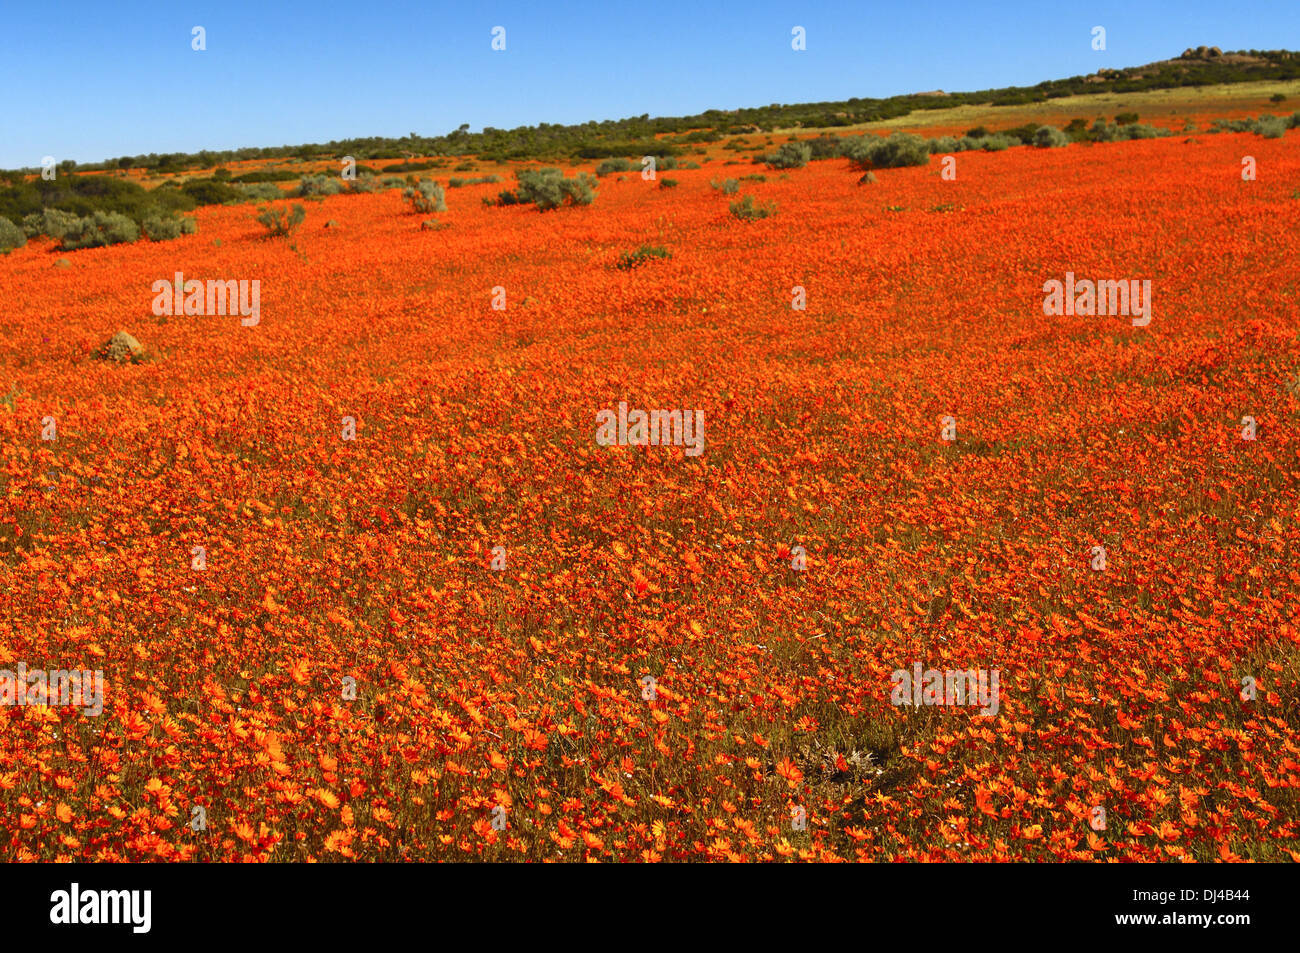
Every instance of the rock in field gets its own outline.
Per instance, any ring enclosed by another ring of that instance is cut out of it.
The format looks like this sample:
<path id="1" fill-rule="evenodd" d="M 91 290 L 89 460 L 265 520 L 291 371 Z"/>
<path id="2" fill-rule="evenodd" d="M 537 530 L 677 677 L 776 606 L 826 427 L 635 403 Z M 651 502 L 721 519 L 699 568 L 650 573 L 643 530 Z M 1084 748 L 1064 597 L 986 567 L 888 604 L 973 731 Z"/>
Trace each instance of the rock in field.
<path id="1" fill-rule="evenodd" d="M 125 331 L 119 331 L 99 350 L 98 355 L 101 359 L 121 363 L 127 362 L 136 363 L 143 359 L 144 349 L 138 340 Z"/>

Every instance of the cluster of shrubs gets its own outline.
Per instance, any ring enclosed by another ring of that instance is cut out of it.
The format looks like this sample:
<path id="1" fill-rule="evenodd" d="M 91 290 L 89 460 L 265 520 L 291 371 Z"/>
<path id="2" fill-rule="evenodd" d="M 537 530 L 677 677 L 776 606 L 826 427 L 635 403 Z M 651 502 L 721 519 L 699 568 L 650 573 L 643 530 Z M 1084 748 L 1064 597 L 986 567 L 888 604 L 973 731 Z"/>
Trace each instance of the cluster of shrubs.
<path id="1" fill-rule="evenodd" d="M 412 172 L 423 171 L 445 167 L 449 163 L 444 159 L 434 159 L 426 161 L 407 161 L 388 166 L 383 171 L 388 174 L 400 172 Z"/>
<path id="2" fill-rule="evenodd" d="M 775 202 L 761 203 L 755 203 L 753 195 L 746 195 L 741 199 L 729 204 L 729 210 L 732 215 L 741 220 L 750 221 L 766 218 L 777 213 L 777 208 Z"/>
<path id="3" fill-rule="evenodd" d="M 1287 117 L 1263 114 L 1256 119 L 1228 120 L 1216 120 L 1211 124 L 1210 132 L 1251 132 L 1267 138 L 1282 138 L 1287 129 L 1300 128 L 1300 110 Z"/>
<path id="4" fill-rule="evenodd" d="M 780 146 L 776 152 L 765 156 L 764 161 L 774 168 L 780 169 L 801 168 L 807 165 L 812 157 L 812 148 L 808 143 L 800 142 L 788 142 Z"/>
<path id="5" fill-rule="evenodd" d="M 301 224 L 305 218 L 305 211 L 302 205 L 296 203 L 290 210 L 282 207 L 268 207 L 264 209 L 257 215 L 256 220 L 266 228 L 271 237 L 282 237 L 287 236 Z"/>
<path id="6" fill-rule="evenodd" d="M 139 223 L 123 213 L 95 209 L 85 217 L 57 208 L 46 208 L 23 217 L 21 230 L 6 218 L 0 218 L 0 249 L 25 246 L 27 239 L 43 235 L 57 240 L 63 250 L 75 250 L 137 241 L 143 234 L 152 241 L 169 240 L 197 232 L 197 224 L 192 218 L 181 218 L 159 211 L 149 214 Z"/>
<path id="7" fill-rule="evenodd" d="M 448 182 L 448 187 L 453 188 L 457 188 L 469 185 L 484 184 L 495 184 L 501 181 L 499 176 L 493 174 L 484 176 L 468 178 L 451 177 Z"/>
<path id="8" fill-rule="evenodd" d="M 738 179 L 728 178 L 720 182 L 715 179 L 710 182 L 712 187 L 721 191 L 726 195 L 737 194 L 739 187 Z"/>
<path id="9" fill-rule="evenodd" d="M 653 259 L 662 259 L 671 257 L 670 251 L 661 246 L 655 246 L 644 244 L 630 252 L 624 252 L 616 263 L 616 267 L 623 270 L 630 270 Z"/>
<path id="10" fill-rule="evenodd" d="M 291 181 L 299 178 L 301 174 L 287 170 L 269 169 L 253 171 L 236 176 L 230 177 L 228 170 L 217 169 L 213 177 L 219 179 L 226 178 L 232 183 L 252 184 L 274 182 Z M 227 171 L 227 176 L 223 177 L 220 172 Z"/>
<path id="11" fill-rule="evenodd" d="M 634 166 L 629 159 L 621 157 L 607 159 L 598 164 L 595 171 L 596 175 L 602 177 L 613 173 L 633 171 Z"/>
<path id="12" fill-rule="evenodd" d="M 863 169 L 904 167 L 925 165 L 929 162 L 930 150 L 928 141 L 921 136 L 902 132 L 895 132 L 890 137 L 864 136 L 844 139 L 842 154 Z"/>
<path id="13" fill-rule="evenodd" d="M 485 198 L 485 203 L 499 205 L 534 204 L 542 211 L 554 209 L 564 205 L 590 205 L 596 198 L 597 177 L 583 171 L 572 178 L 566 178 L 559 168 L 544 168 L 532 170 L 521 170 L 516 173 L 517 184 L 515 189 L 502 191 L 496 200 Z"/>
<path id="14" fill-rule="evenodd" d="M 369 170 L 358 166 L 356 178 L 346 179 L 324 174 L 309 175 L 302 177 L 299 187 L 294 194 L 298 197 L 329 196 L 343 193 L 350 194 L 360 194 L 373 193 L 388 188 L 403 187 L 407 185 L 406 181 L 396 176 L 377 177 Z"/>
<path id="15" fill-rule="evenodd" d="M 0 252 L 6 253 L 13 248 L 25 246 L 27 237 L 22 230 L 7 218 L 0 217 Z"/>
<path id="16" fill-rule="evenodd" d="M 635 171 L 643 168 L 644 157 L 635 162 L 625 157 L 612 157 L 602 161 L 596 168 L 596 175 L 601 177 L 614 173 Z M 654 162 L 653 167 L 657 172 L 672 170 L 679 168 L 679 162 L 676 156 L 669 154 L 652 156 Z M 686 162 L 680 168 L 699 168 L 698 163 Z"/>
<path id="17" fill-rule="evenodd" d="M 249 202 L 262 202 L 276 200 L 283 198 L 285 194 L 278 186 L 270 182 L 249 183 L 251 184 L 239 183 L 235 186 L 243 195 L 242 201 Z"/>
<path id="18" fill-rule="evenodd" d="M 411 202 L 414 211 L 425 214 L 448 211 L 445 202 L 445 193 L 442 187 L 432 180 L 419 182 L 403 191 L 403 197 Z"/>

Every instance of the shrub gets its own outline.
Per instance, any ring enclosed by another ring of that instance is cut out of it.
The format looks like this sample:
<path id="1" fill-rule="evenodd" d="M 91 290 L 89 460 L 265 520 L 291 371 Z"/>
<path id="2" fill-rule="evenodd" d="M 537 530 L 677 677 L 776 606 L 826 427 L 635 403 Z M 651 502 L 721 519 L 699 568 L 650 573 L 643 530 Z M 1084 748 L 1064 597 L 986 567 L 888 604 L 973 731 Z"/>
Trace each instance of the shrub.
<path id="1" fill-rule="evenodd" d="M 1265 138 L 1275 139 L 1283 137 L 1288 125 L 1286 120 L 1280 117 L 1268 116 L 1261 116 L 1256 125 L 1256 131 Z"/>
<path id="2" fill-rule="evenodd" d="M 232 174 L 229 169 L 222 167 L 214 170 L 212 178 L 217 181 L 225 182 L 231 180 Z"/>
<path id="3" fill-rule="evenodd" d="M 989 137 L 991 135 L 985 126 L 978 126 L 966 131 L 965 136 L 974 139 L 981 139 Z"/>
<path id="4" fill-rule="evenodd" d="M 64 234 L 61 244 L 62 249 L 71 250 L 132 242 L 139 238 L 140 232 L 139 226 L 129 218 L 122 214 L 97 210 L 91 215 L 81 219 Z"/>
<path id="5" fill-rule="evenodd" d="M 741 220 L 750 221 L 761 219 L 775 214 L 777 210 L 775 203 L 771 202 L 764 204 L 756 204 L 752 195 L 746 195 L 740 200 L 729 204 L 729 209 L 731 214 Z"/>
<path id="6" fill-rule="evenodd" d="M 808 144 L 799 142 L 786 142 L 776 152 L 766 156 L 765 162 L 774 168 L 780 169 L 801 168 L 807 165 L 811 158 L 812 152 L 811 148 Z"/>
<path id="7" fill-rule="evenodd" d="M 824 134 L 815 139 L 809 140 L 805 143 L 810 151 L 810 159 L 815 160 L 839 157 L 842 153 L 843 140 L 837 136 Z"/>
<path id="8" fill-rule="evenodd" d="M 435 161 L 417 162 L 407 161 L 388 166 L 383 171 L 386 173 L 423 171 L 438 168 L 445 165 L 445 161 Z"/>
<path id="9" fill-rule="evenodd" d="M 266 227 L 270 236 L 287 236 L 301 224 L 305 217 L 305 211 L 302 205 L 294 204 L 286 216 L 286 208 L 269 206 L 262 210 L 256 219 L 259 223 Z"/>
<path id="10" fill-rule="evenodd" d="M 659 181 L 659 189 L 665 189 L 674 188 L 679 184 L 677 180 L 669 178 L 664 178 Z"/>
<path id="11" fill-rule="evenodd" d="M 258 170 L 233 177 L 230 181 L 234 183 L 250 184 L 299 180 L 301 174 L 286 170 Z"/>
<path id="12" fill-rule="evenodd" d="M 187 182 L 181 186 L 181 191 L 198 205 L 212 205 L 238 202 L 244 200 L 241 192 L 229 184 L 209 179 L 196 179 Z"/>
<path id="13" fill-rule="evenodd" d="M 1135 123 L 1117 127 L 1119 138 L 1127 140 L 1165 137 L 1173 134 L 1168 130 L 1139 123 Z"/>
<path id="14" fill-rule="evenodd" d="M 1069 137 L 1062 131 L 1052 126 L 1042 125 L 1035 132 L 1034 144 L 1040 148 L 1061 147 L 1068 145 L 1070 141 Z"/>
<path id="15" fill-rule="evenodd" d="M 942 154 L 953 153 L 963 151 L 962 141 L 950 136 L 942 136 L 929 141 L 928 147 L 931 154 Z"/>
<path id="16" fill-rule="evenodd" d="M 668 258 L 672 256 L 666 248 L 644 244 L 632 251 L 623 253 L 616 264 L 619 269 L 630 270 L 654 258 Z"/>
<path id="17" fill-rule="evenodd" d="M 342 187 L 347 194 L 362 194 L 373 193 L 382 189 L 378 179 L 371 175 L 365 175 L 349 180 L 344 180 Z"/>
<path id="18" fill-rule="evenodd" d="M 1131 125 L 1138 122 L 1139 116 L 1136 112 L 1127 112 L 1116 115 L 1115 122 L 1118 126 Z"/>
<path id="19" fill-rule="evenodd" d="M 762 174 L 750 174 L 742 177 L 741 181 L 753 181 L 763 183 L 767 182 L 766 176 Z"/>
<path id="20" fill-rule="evenodd" d="M 1029 145 L 1034 143 L 1038 127 L 1033 123 L 1028 123 L 1006 130 L 997 135 L 1013 138 L 1021 144 Z"/>
<path id="21" fill-rule="evenodd" d="M 1104 119 L 1097 119 L 1089 131 L 1089 138 L 1095 142 L 1113 142 L 1119 139 L 1117 131 L 1118 127 L 1112 124 L 1107 124 Z"/>
<path id="22" fill-rule="evenodd" d="M 477 170 L 476 165 L 472 162 L 468 161 L 464 161 L 453 168 L 453 171 L 462 172 L 472 172 Z"/>
<path id="23" fill-rule="evenodd" d="M 617 172 L 625 172 L 633 169 L 633 165 L 630 160 L 623 158 L 611 158 L 603 161 L 596 167 L 595 174 L 598 176 L 603 176 Z"/>
<path id="24" fill-rule="evenodd" d="M 404 188 L 407 184 L 404 179 L 399 176 L 391 175 L 385 175 L 380 178 L 380 186 L 384 189 Z"/>
<path id="25" fill-rule="evenodd" d="M 1017 146 L 1022 144 L 1018 138 L 1001 134 L 995 134 L 979 140 L 979 148 L 985 151 L 991 152 L 1002 151 L 1013 146 Z"/>
<path id="26" fill-rule="evenodd" d="M 543 211 L 557 208 L 564 204 L 590 205 L 595 199 L 596 178 L 588 173 L 580 173 L 572 178 L 565 178 L 561 170 L 557 168 L 544 168 L 533 170 L 522 170 L 516 173 L 517 185 L 514 195 L 518 202 L 535 204 Z M 502 193 L 502 199 L 510 193 Z M 500 204 L 511 204 L 504 201 Z"/>
<path id="27" fill-rule="evenodd" d="M 1276 93 L 1270 96 L 1270 102 L 1276 103 L 1280 103 L 1286 101 L 1286 96 L 1281 93 Z"/>
<path id="28" fill-rule="evenodd" d="M 7 218 L 0 217 L 0 251 L 6 252 L 13 248 L 25 246 L 27 237 L 21 229 Z"/>
<path id="29" fill-rule="evenodd" d="M 498 183 L 501 179 L 496 175 L 489 175 L 467 179 L 455 177 L 449 178 L 448 187 L 453 188 L 458 188 L 467 185 Z"/>
<path id="30" fill-rule="evenodd" d="M 656 172 L 673 170 L 678 168 L 678 161 L 676 157 L 672 155 L 653 155 L 654 163 L 654 168 Z M 644 156 L 641 161 L 644 163 Z"/>
<path id="31" fill-rule="evenodd" d="M 343 190 L 342 184 L 332 177 L 324 175 L 310 175 L 302 178 L 300 185 L 295 194 L 300 197 L 320 195 L 321 196 L 336 195 Z"/>
<path id="32" fill-rule="evenodd" d="M 896 132 L 887 138 L 865 136 L 849 141 L 845 151 L 847 156 L 862 169 L 928 165 L 930 157 L 928 141 L 921 137 L 910 133 Z"/>
<path id="33" fill-rule="evenodd" d="M 445 193 L 441 186 L 433 181 L 421 181 L 416 186 L 403 190 L 403 197 L 410 201 L 415 212 L 425 214 L 448 211 L 445 202 Z"/>
<path id="34" fill-rule="evenodd" d="M 54 208 L 46 208 L 39 212 L 32 213 L 22 218 L 22 226 L 26 236 L 30 238 L 42 235 L 61 240 L 68 231 L 79 225 L 80 217 L 75 214 Z"/>
<path id="35" fill-rule="evenodd" d="M 150 240 L 155 242 L 174 239 L 179 237 L 183 234 L 193 234 L 197 232 L 197 223 L 191 218 L 176 218 L 160 216 L 153 216 L 145 220 L 142 224 L 143 233 Z"/>
<path id="36" fill-rule="evenodd" d="M 259 182 L 250 184 L 238 183 L 236 187 L 242 195 L 242 200 L 248 202 L 261 202 L 282 199 L 285 193 L 277 186 L 270 182 Z"/>

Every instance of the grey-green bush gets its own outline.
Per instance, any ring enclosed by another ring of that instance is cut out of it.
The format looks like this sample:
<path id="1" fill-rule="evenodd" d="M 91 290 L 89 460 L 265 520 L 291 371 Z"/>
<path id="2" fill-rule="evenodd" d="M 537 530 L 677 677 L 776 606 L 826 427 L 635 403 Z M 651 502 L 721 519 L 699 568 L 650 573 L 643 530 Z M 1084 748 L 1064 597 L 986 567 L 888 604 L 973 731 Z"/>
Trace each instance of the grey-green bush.
<path id="1" fill-rule="evenodd" d="M 1265 138 L 1275 139 L 1283 137 L 1288 126 L 1287 120 L 1281 117 L 1267 116 L 1261 116 L 1256 125 L 1256 132 Z"/>
<path id="2" fill-rule="evenodd" d="M 62 238 L 61 247 L 66 250 L 75 250 L 137 241 L 141 232 L 134 221 L 122 214 L 97 210 L 90 216 L 80 219 L 77 225 L 67 231 Z"/>
<path id="3" fill-rule="evenodd" d="M 42 235 L 61 240 L 69 230 L 79 225 L 80 217 L 74 213 L 54 208 L 46 208 L 41 211 L 23 216 L 22 227 L 27 237 L 31 238 Z"/>
<path id="4" fill-rule="evenodd" d="M 1046 125 L 1040 125 L 1034 133 L 1034 145 L 1041 148 L 1058 147 L 1063 147 L 1069 144 L 1070 139 L 1062 130 Z"/>
<path id="5" fill-rule="evenodd" d="M 311 175 L 303 178 L 296 194 L 301 197 L 316 195 L 328 196 L 340 193 L 344 187 L 340 182 L 332 177 L 323 175 Z"/>
<path id="6" fill-rule="evenodd" d="M 774 202 L 763 204 L 756 204 L 752 195 L 746 195 L 741 199 L 729 204 L 729 210 L 732 215 L 742 220 L 751 221 L 764 218 L 776 214 L 777 208 Z"/>
<path id="7" fill-rule="evenodd" d="M 294 204 L 286 216 L 286 209 L 269 206 L 265 208 L 256 216 L 256 220 L 266 228 L 271 236 L 287 236 L 301 224 L 305 218 L 305 211 L 302 205 Z"/>
<path id="8" fill-rule="evenodd" d="M 144 220 L 142 227 L 145 237 L 154 242 L 174 239 L 179 237 L 183 234 L 193 234 L 197 232 L 197 223 L 191 218 L 168 218 L 160 216 L 152 216 Z"/>
<path id="9" fill-rule="evenodd" d="M 1024 145 L 1018 137 L 1000 133 L 983 138 L 980 147 L 985 151 L 1002 151 L 1010 147 Z"/>
<path id="10" fill-rule="evenodd" d="M 6 252 L 11 249 L 24 246 L 28 239 L 21 229 L 7 218 L 0 217 L 0 252 Z"/>
<path id="11" fill-rule="evenodd" d="M 563 204 L 590 205 L 595 199 L 596 178 L 588 173 L 580 173 L 572 178 L 565 178 L 559 168 L 544 168 L 535 170 L 521 170 L 516 175 L 518 184 L 514 194 L 519 202 L 536 204 L 543 211 L 557 208 Z"/>
<path id="12" fill-rule="evenodd" d="M 236 183 L 235 187 L 243 194 L 244 201 L 255 202 L 261 202 L 281 199 L 285 197 L 285 193 L 273 183 L 267 182 L 259 183 Z"/>
<path id="13" fill-rule="evenodd" d="M 451 177 L 448 182 L 448 188 L 459 188 L 467 185 L 484 184 L 492 184 L 500 182 L 500 177 L 493 174 L 485 176 L 468 178 Z"/>
<path id="14" fill-rule="evenodd" d="M 777 169 L 802 168 L 811 160 L 812 151 L 808 144 L 800 142 L 786 142 L 775 153 L 769 154 L 766 158 L 767 164 Z"/>
<path id="15" fill-rule="evenodd" d="M 915 134 L 896 132 L 887 138 L 865 136 L 850 140 L 846 143 L 845 154 L 863 169 L 878 168 L 888 168 L 927 165 L 930 159 L 930 152 L 927 140 Z"/>
<path id="16" fill-rule="evenodd" d="M 631 161 L 625 158 L 609 158 L 598 164 L 594 173 L 598 176 L 604 176 L 612 173 L 629 171 L 633 169 L 633 165 Z"/>
<path id="17" fill-rule="evenodd" d="M 433 181 L 427 180 L 418 183 L 415 187 L 405 189 L 402 196 L 412 203 L 414 211 L 424 214 L 448 211 L 445 202 L 445 193 L 442 187 Z"/>

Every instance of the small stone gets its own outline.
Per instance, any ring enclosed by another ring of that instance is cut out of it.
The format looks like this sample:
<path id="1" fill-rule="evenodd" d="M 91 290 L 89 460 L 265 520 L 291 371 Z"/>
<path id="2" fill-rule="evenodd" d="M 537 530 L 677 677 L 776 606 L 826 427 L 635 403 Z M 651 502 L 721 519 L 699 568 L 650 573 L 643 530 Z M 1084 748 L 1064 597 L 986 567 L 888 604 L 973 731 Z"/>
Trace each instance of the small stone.
<path id="1" fill-rule="evenodd" d="M 869 171 L 858 179 L 857 183 L 859 186 L 867 184 L 871 184 L 877 182 L 873 172 Z"/>
<path id="2" fill-rule="evenodd" d="M 58 258 L 54 263 L 54 267 L 68 268 L 72 266 L 69 260 L 65 258 Z"/>
<path id="3" fill-rule="evenodd" d="M 101 348 L 98 356 L 102 359 L 120 363 L 128 362 L 137 363 L 144 358 L 144 349 L 138 340 L 125 331 L 119 331 Z"/>
<path id="4" fill-rule="evenodd" d="M 324 225 L 325 228 L 334 228 L 338 227 L 338 223 L 334 220 L 328 220 Z"/>

